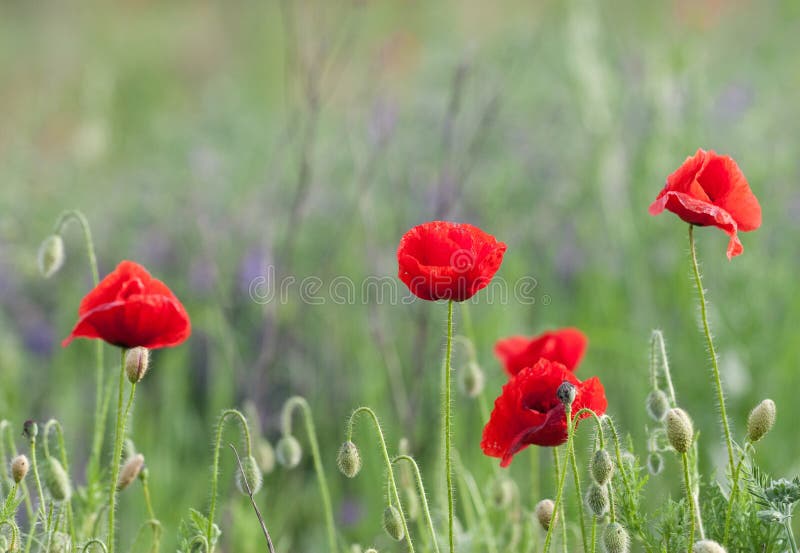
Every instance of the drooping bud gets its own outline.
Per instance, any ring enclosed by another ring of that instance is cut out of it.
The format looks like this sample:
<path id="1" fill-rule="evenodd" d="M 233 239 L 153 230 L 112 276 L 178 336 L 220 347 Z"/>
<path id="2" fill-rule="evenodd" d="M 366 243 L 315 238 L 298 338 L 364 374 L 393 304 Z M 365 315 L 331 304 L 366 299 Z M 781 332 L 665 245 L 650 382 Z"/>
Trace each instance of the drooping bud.
<path id="1" fill-rule="evenodd" d="M 24 479 L 28 472 L 30 466 L 28 458 L 24 455 L 17 455 L 11 462 L 11 472 L 14 482 L 18 484 Z"/>
<path id="2" fill-rule="evenodd" d="M 339 471 L 347 477 L 350 478 L 354 478 L 359 472 L 361 468 L 361 458 L 357 446 L 351 441 L 346 441 L 341 445 L 337 458 L 337 463 Z"/>
<path id="3" fill-rule="evenodd" d="M 694 544 L 692 549 L 693 553 L 726 553 L 725 549 L 719 544 L 711 540 L 701 540 Z"/>
<path id="4" fill-rule="evenodd" d="M 537 520 L 544 530 L 548 530 L 554 518 L 554 502 L 549 499 L 543 499 L 536 504 L 534 511 Z"/>
<path id="5" fill-rule="evenodd" d="M 38 434 L 38 424 L 33 420 L 26 420 L 23 424 L 23 436 L 27 438 L 28 440 L 32 440 L 36 438 Z"/>
<path id="6" fill-rule="evenodd" d="M 592 483 L 587 492 L 585 500 L 587 505 L 596 517 L 601 517 L 605 515 L 609 508 L 609 495 L 606 485 L 599 485 L 596 483 Z"/>
<path id="7" fill-rule="evenodd" d="M 241 461 L 243 471 L 236 471 L 236 485 L 238 490 L 244 495 L 249 495 L 243 477 L 243 472 L 251 491 L 254 496 L 261 489 L 263 482 L 263 476 L 256 460 L 253 456 L 245 456 Z"/>
<path id="8" fill-rule="evenodd" d="M 40 245 L 37 256 L 38 267 L 40 272 L 44 278 L 49 278 L 57 272 L 63 265 L 65 257 L 63 240 L 59 234 L 54 234 L 47 237 Z"/>
<path id="9" fill-rule="evenodd" d="M 290 435 L 286 435 L 279 440 L 276 446 L 276 458 L 279 464 L 280 464 L 286 468 L 291 469 L 295 467 L 299 464 L 302 457 L 302 448 L 297 439 Z"/>
<path id="10" fill-rule="evenodd" d="M 656 452 L 653 452 L 648 455 L 647 462 L 647 466 L 649 471 L 652 475 L 656 475 L 660 474 L 663 469 L 664 464 L 663 459 L 660 453 Z"/>
<path id="11" fill-rule="evenodd" d="M 460 371 L 460 377 L 459 381 L 462 392 L 469 398 L 476 398 L 483 390 L 485 383 L 485 377 L 484 373 L 478 364 L 473 361 L 468 363 L 466 367 Z"/>
<path id="12" fill-rule="evenodd" d="M 490 495 L 493 506 L 498 509 L 502 509 L 508 507 L 512 502 L 514 495 L 514 483 L 509 478 L 501 477 L 493 481 Z"/>
<path id="13" fill-rule="evenodd" d="M 687 453 L 692 444 L 694 431 L 692 422 L 688 414 L 683 410 L 679 408 L 673 408 L 667 413 L 666 420 L 666 430 L 669 443 L 679 453 Z"/>
<path id="14" fill-rule="evenodd" d="M 748 440 L 753 443 L 757 442 L 765 436 L 771 429 L 775 423 L 776 415 L 776 406 L 773 400 L 769 399 L 765 399 L 754 408 L 749 415 L 747 427 L 748 435 Z"/>
<path id="15" fill-rule="evenodd" d="M 662 421 L 670 408 L 669 401 L 666 395 L 663 391 L 657 389 L 652 391 L 651 391 L 646 400 L 646 408 L 649 415 L 652 419 L 658 422 Z"/>
<path id="16" fill-rule="evenodd" d="M 70 479 L 64 468 L 56 458 L 47 456 L 44 474 L 45 485 L 53 499 L 58 502 L 70 500 L 72 489 Z"/>
<path id="17" fill-rule="evenodd" d="M 628 553 L 630 549 L 630 541 L 629 534 L 621 524 L 615 522 L 608 525 L 605 530 L 603 537 L 603 543 L 607 553 Z"/>
<path id="18" fill-rule="evenodd" d="M 395 541 L 401 541 L 405 536 L 401 516 L 398 510 L 392 505 L 388 505 L 384 511 L 383 516 L 383 527 L 387 534 Z"/>
<path id="19" fill-rule="evenodd" d="M 270 442 L 264 439 L 259 439 L 256 444 L 255 449 L 256 458 L 260 469 L 263 474 L 269 474 L 275 469 L 275 452 Z"/>
<path id="20" fill-rule="evenodd" d="M 611 479 L 614 471 L 614 464 L 608 451 L 604 449 L 598 449 L 595 453 L 592 459 L 591 466 L 591 473 L 592 477 L 597 484 L 604 485 Z"/>
<path id="21" fill-rule="evenodd" d="M 559 400 L 566 407 L 571 406 L 574 401 L 576 397 L 577 391 L 576 387 L 568 381 L 564 381 L 557 390 L 557 396 Z"/>
<path id="22" fill-rule="evenodd" d="M 125 370 L 129 381 L 134 384 L 138 383 L 142 380 L 149 368 L 149 349 L 142 347 L 135 347 L 127 350 L 125 358 Z"/>
<path id="23" fill-rule="evenodd" d="M 135 454 L 126 460 L 121 469 L 117 482 L 117 490 L 121 491 L 127 488 L 139 475 L 144 465 L 145 460 L 143 454 Z"/>

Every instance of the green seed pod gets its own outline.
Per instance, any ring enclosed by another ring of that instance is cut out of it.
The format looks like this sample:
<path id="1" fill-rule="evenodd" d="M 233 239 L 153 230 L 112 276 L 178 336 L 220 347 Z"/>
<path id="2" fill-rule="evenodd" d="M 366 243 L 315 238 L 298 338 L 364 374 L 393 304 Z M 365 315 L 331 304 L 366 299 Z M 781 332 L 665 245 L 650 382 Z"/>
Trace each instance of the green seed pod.
<path id="1" fill-rule="evenodd" d="M 667 413 L 666 420 L 666 427 L 667 437 L 670 444 L 676 451 L 683 454 L 688 452 L 692 444 L 694 431 L 692 422 L 688 414 L 683 410 L 679 408 L 673 408 Z"/>
<path id="2" fill-rule="evenodd" d="M 478 364 L 474 362 L 470 362 L 460 371 L 459 378 L 459 382 L 461 390 L 467 398 L 476 398 L 483 390 L 485 383 L 485 376 L 482 370 Z"/>
<path id="3" fill-rule="evenodd" d="M 663 469 L 664 464 L 662 456 L 657 452 L 653 452 L 648 455 L 647 464 L 648 469 L 651 475 L 656 475 L 660 474 Z"/>
<path id="4" fill-rule="evenodd" d="M 765 436 L 771 429 L 775 423 L 776 415 L 776 404 L 770 399 L 765 399 L 754 408 L 749 415 L 747 424 L 748 440 L 753 443 L 757 442 Z"/>
<path id="5" fill-rule="evenodd" d="M 393 505 L 388 505 L 384 511 L 383 516 L 383 527 L 387 534 L 395 541 L 400 541 L 404 539 L 405 534 L 400 513 Z"/>
<path id="6" fill-rule="evenodd" d="M 554 502 L 549 499 L 543 499 L 536 504 L 534 511 L 537 520 L 544 530 L 548 530 L 554 518 Z"/>
<path id="7" fill-rule="evenodd" d="M 11 474 L 15 483 L 19 484 L 24 479 L 28 472 L 30 465 L 26 455 L 18 455 L 11 461 Z"/>
<path id="8" fill-rule="evenodd" d="M 559 400 L 566 407 L 572 405 L 575 399 L 577 394 L 577 390 L 575 386 L 568 381 L 564 381 L 557 390 L 557 396 Z"/>
<path id="9" fill-rule="evenodd" d="M 494 507 L 498 509 L 503 509 L 508 507 L 512 502 L 514 495 L 514 483 L 509 478 L 499 477 L 493 481 L 490 493 L 491 502 Z"/>
<path id="10" fill-rule="evenodd" d="M 38 435 L 38 424 L 33 420 L 26 420 L 23 424 L 23 436 L 30 440 L 35 439 Z"/>
<path id="11" fill-rule="evenodd" d="M 63 265 L 65 257 L 63 240 L 60 235 L 56 234 L 47 237 L 40 245 L 37 256 L 38 267 L 40 272 L 44 278 L 49 278 L 55 274 Z"/>
<path id="12" fill-rule="evenodd" d="M 45 463 L 44 479 L 46 487 L 56 502 L 67 501 L 71 498 L 72 489 L 69 476 L 59 461 L 53 457 L 47 457 Z"/>
<path id="13" fill-rule="evenodd" d="M 662 421 L 670 408 L 669 401 L 665 393 L 657 389 L 652 391 L 651 391 L 646 400 L 646 409 L 650 417 L 654 420 L 658 422 Z"/>
<path id="14" fill-rule="evenodd" d="M 279 464 L 288 469 L 294 468 L 299 464 L 302 457 L 302 448 L 296 438 L 290 435 L 286 435 L 279 440 L 276 446 L 276 458 Z"/>
<path id="15" fill-rule="evenodd" d="M 351 441 L 346 441 L 341 445 L 337 458 L 337 465 L 340 472 L 348 478 L 354 478 L 359 472 L 362 466 L 359 451 L 356 445 Z"/>
<path id="16" fill-rule="evenodd" d="M 270 442 L 265 439 L 258 439 L 255 448 L 255 454 L 258 465 L 261 470 L 262 474 L 269 474 L 274 470 L 276 461 L 275 458 L 275 452 Z"/>
<path id="17" fill-rule="evenodd" d="M 135 347 L 128 350 L 125 355 L 125 369 L 127 377 L 130 382 L 135 384 L 139 382 L 143 379 L 149 368 L 149 349 L 142 347 Z"/>
<path id="18" fill-rule="evenodd" d="M 238 490 L 244 495 L 249 495 L 243 477 L 242 472 L 243 472 L 251 491 L 254 496 L 262 488 L 263 478 L 262 473 L 255 458 L 252 456 L 241 457 L 242 470 L 236 472 L 236 485 Z"/>
<path id="19" fill-rule="evenodd" d="M 630 549 L 630 541 L 629 534 L 621 524 L 615 522 L 608 525 L 605 530 L 603 537 L 603 542 L 606 552 L 607 553 L 628 553 Z"/>
<path id="20" fill-rule="evenodd" d="M 127 459 L 123 465 L 120 471 L 117 483 L 117 490 L 121 491 L 127 488 L 139 475 L 144 465 L 145 460 L 143 454 L 135 454 Z"/>
<path id="21" fill-rule="evenodd" d="M 693 553 L 726 553 L 725 549 L 720 545 L 718 543 L 711 540 L 701 540 L 694 544 L 692 549 Z"/>
<path id="22" fill-rule="evenodd" d="M 613 475 L 614 469 L 614 464 L 610 455 L 606 449 L 598 449 L 595 453 L 592 459 L 591 466 L 591 475 L 595 482 L 600 485 L 604 485 L 610 480 Z"/>
<path id="23" fill-rule="evenodd" d="M 600 517 L 604 516 L 608 512 L 609 506 L 609 495 L 606 485 L 599 485 L 596 483 L 592 483 L 587 492 L 585 500 L 587 505 L 595 516 Z"/>

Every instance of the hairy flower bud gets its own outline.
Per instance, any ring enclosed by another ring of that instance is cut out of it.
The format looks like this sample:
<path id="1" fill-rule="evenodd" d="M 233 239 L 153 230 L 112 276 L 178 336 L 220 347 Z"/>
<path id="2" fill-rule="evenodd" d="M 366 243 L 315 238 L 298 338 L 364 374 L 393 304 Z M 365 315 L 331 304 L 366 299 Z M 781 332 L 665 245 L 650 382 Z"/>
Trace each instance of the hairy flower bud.
<path id="1" fill-rule="evenodd" d="M 512 502 L 514 495 L 514 483 L 509 478 L 501 477 L 493 481 L 490 493 L 491 501 L 495 508 L 500 509 L 508 507 Z"/>
<path id="2" fill-rule="evenodd" d="M 469 362 L 466 367 L 460 371 L 460 377 L 459 381 L 461 389 L 465 396 L 472 398 L 476 398 L 483 390 L 485 382 L 485 377 L 484 373 L 478 364 L 474 362 Z"/>
<path id="3" fill-rule="evenodd" d="M 667 413 L 666 420 L 666 429 L 668 441 L 673 448 L 680 453 L 687 453 L 692 444 L 694 431 L 692 422 L 688 414 L 683 410 L 679 408 L 673 408 Z"/>
<path id="4" fill-rule="evenodd" d="M 117 490 L 121 491 L 127 488 L 139 475 L 144 465 L 145 460 L 143 454 L 134 454 L 126 460 L 121 469 L 117 482 Z"/>
<path id="5" fill-rule="evenodd" d="M 595 516 L 600 517 L 605 515 L 609 508 L 609 495 L 606 485 L 600 485 L 596 483 L 592 483 L 587 492 L 585 499 L 587 505 Z"/>
<path id="6" fill-rule="evenodd" d="M 663 391 L 657 389 L 652 391 L 651 391 L 646 400 L 646 409 L 650 417 L 654 420 L 658 422 L 662 421 L 670 408 L 669 401 L 666 395 Z"/>
<path id="7" fill-rule="evenodd" d="M 351 441 L 346 441 L 341 445 L 337 458 L 337 465 L 340 472 L 349 478 L 354 478 L 359 472 L 361 468 L 361 458 L 357 446 Z"/>
<path id="8" fill-rule="evenodd" d="M 142 380 L 149 368 L 149 349 L 142 347 L 135 347 L 127 350 L 125 357 L 125 370 L 129 381 L 134 384 L 138 383 Z"/>
<path id="9" fill-rule="evenodd" d="M 757 442 L 769 432 L 775 423 L 776 415 L 776 406 L 773 400 L 769 399 L 765 399 L 756 406 L 749 414 L 747 426 L 748 440 L 753 443 Z"/>
<path id="10" fill-rule="evenodd" d="M 543 499 L 536 504 L 534 511 L 537 520 L 544 530 L 548 530 L 554 518 L 554 502 L 549 499 Z"/>
<path id="11" fill-rule="evenodd" d="M 15 483 L 19 484 L 24 479 L 28 472 L 30 466 L 28 458 L 24 455 L 17 455 L 11 462 L 11 474 Z"/>
<path id="12" fill-rule="evenodd" d="M 615 522 L 608 525 L 605 530 L 603 537 L 603 543 L 607 553 L 628 553 L 630 549 L 630 541 L 629 534 L 621 524 Z"/>
<path id="13" fill-rule="evenodd" d="M 725 549 L 720 545 L 718 543 L 711 540 L 701 540 L 694 544 L 692 549 L 693 553 L 726 553 Z"/>
<path id="14" fill-rule="evenodd" d="M 652 475 L 656 475 L 660 474 L 663 469 L 664 464 L 662 456 L 657 452 L 653 452 L 648 455 L 647 462 L 647 466 L 649 471 Z"/>
<path id="15" fill-rule="evenodd" d="M 253 495 L 257 494 L 261 489 L 263 482 L 263 476 L 256 459 L 252 456 L 241 457 L 242 470 L 236 472 L 236 485 L 238 490 L 244 495 L 248 495 L 247 486 L 248 485 Z M 247 485 L 245 485 L 245 479 L 246 477 Z"/>
<path id="16" fill-rule="evenodd" d="M 255 451 L 257 462 L 262 474 L 269 474 L 275 469 L 275 452 L 270 442 L 264 439 L 259 439 L 256 444 Z"/>
<path id="17" fill-rule="evenodd" d="M 279 464 L 280 464 L 286 468 L 291 469 L 295 467 L 299 464 L 302 457 L 302 448 L 297 439 L 290 435 L 286 435 L 279 440 L 276 446 L 276 458 Z"/>
<path id="18" fill-rule="evenodd" d="M 72 489 L 70 479 L 64 468 L 56 458 L 47 456 L 44 474 L 45 485 L 53 499 L 58 502 L 70 500 Z"/>
<path id="19" fill-rule="evenodd" d="M 591 473 L 592 477 L 597 484 L 604 485 L 611 479 L 614 471 L 614 464 L 608 451 L 604 449 L 598 449 L 595 453 L 592 459 L 591 466 Z"/>
<path id="20" fill-rule="evenodd" d="M 38 267 L 40 272 L 44 278 L 48 278 L 55 274 L 63 265 L 65 257 L 63 240 L 59 234 L 54 234 L 47 237 L 40 245 L 37 256 Z"/>
<path id="21" fill-rule="evenodd" d="M 32 440 L 36 438 L 38 434 L 38 424 L 33 420 L 26 420 L 23 424 L 23 436 L 27 438 L 28 440 Z"/>
<path id="22" fill-rule="evenodd" d="M 574 401 L 576 397 L 577 391 L 576 387 L 568 381 L 564 381 L 557 390 L 557 396 L 559 400 L 566 407 L 570 407 Z"/>
<path id="23" fill-rule="evenodd" d="M 393 505 L 388 505 L 384 511 L 383 516 L 383 525 L 384 529 L 389 536 L 396 541 L 402 541 L 405 535 L 400 513 Z"/>

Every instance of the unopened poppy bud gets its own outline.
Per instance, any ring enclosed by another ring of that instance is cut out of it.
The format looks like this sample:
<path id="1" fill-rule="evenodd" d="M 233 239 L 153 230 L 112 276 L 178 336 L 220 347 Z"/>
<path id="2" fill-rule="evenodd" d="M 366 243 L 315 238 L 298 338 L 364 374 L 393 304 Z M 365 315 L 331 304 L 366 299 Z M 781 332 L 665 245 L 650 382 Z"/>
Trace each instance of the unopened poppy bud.
<path id="1" fill-rule="evenodd" d="M 662 421 L 666 415 L 670 407 L 668 398 L 663 391 L 657 389 L 652 391 L 651 391 L 646 400 L 646 408 L 649 415 L 652 419 L 658 422 Z"/>
<path id="2" fill-rule="evenodd" d="M 23 423 L 23 436 L 27 438 L 28 440 L 32 440 L 36 438 L 38 434 L 38 424 L 32 420 L 28 420 Z"/>
<path id="3" fill-rule="evenodd" d="M 149 368 L 149 349 L 142 347 L 135 347 L 128 350 L 125 357 L 125 370 L 129 381 L 134 384 L 138 383 L 142 380 Z"/>
<path id="4" fill-rule="evenodd" d="M 55 274 L 63 265 L 65 257 L 63 240 L 60 235 L 56 234 L 47 237 L 40 245 L 37 256 L 38 267 L 40 272 L 44 278 L 48 278 Z"/>
<path id="5" fill-rule="evenodd" d="M 291 469 L 295 467 L 299 464 L 302 457 L 302 449 L 297 439 L 290 435 L 286 435 L 279 440 L 276 446 L 276 458 L 279 463 L 286 468 Z"/>
<path id="6" fill-rule="evenodd" d="M 769 399 L 765 399 L 754 408 L 749 415 L 747 427 L 748 435 L 748 440 L 753 443 L 757 442 L 769 432 L 775 423 L 776 415 L 776 406 L 773 400 Z"/>
<path id="7" fill-rule="evenodd" d="M 253 456 L 247 456 L 241 459 L 242 470 L 236 472 L 236 484 L 239 491 L 244 495 L 249 495 L 244 480 L 245 477 L 253 495 L 259 492 L 263 483 L 263 476 L 256 460 Z"/>
<path id="8" fill-rule="evenodd" d="M 149 470 L 147 466 L 145 466 L 147 465 L 143 466 L 138 475 L 139 479 L 143 482 L 147 482 L 149 479 Z"/>
<path id="9" fill-rule="evenodd" d="M 607 553 L 628 553 L 630 549 L 630 541 L 629 534 L 621 524 L 615 522 L 608 525 L 605 530 L 603 537 L 603 543 Z"/>
<path id="10" fill-rule="evenodd" d="M 508 478 L 501 477 L 496 479 L 493 483 L 490 497 L 495 508 L 500 509 L 508 507 L 512 502 L 514 495 L 514 483 Z"/>
<path id="11" fill-rule="evenodd" d="M 352 544 L 350 548 L 350 553 L 362 553 L 363 550 L 362 549 L 360 545 L 356 544 Z"/>
<path id="12" fill-rule="evenodd" d="M 671 446 L 679 453 L 687 453 L 692 444 L 694 431 L 692 422 L 688 414 L 683 410 L 679 408 L 673 408 L 667 413 L 666 420 L 666 431 L 668 440 Z"/>
<path id="13" fill-rule="evenodd" d="M 56 458 L 52 457 L 46 457 L 45 477 L 44 478 L 46 487 L 54 500 L 58 502 L 70 500 L 72 489 L 70 479 L 64 468 Z"/>
<path id="14" fill-rule="evenodd" d="M 357 446 L 351 441 L 347 441 L 342 444 L 339 450 L 337 458 L 337 465 L 340 472 L 348 478 L 354 478 L 359 472 L 361 468 L 361 458 Z"/>
<path id="15" fill-rule="evenodd" d="M 24 479 L 28 472 L 30 464 L 28 458 L 24 455 L 18 455 L 11 461 L 11 472 L 14 482 L 18 484 Z"/>
<path id="16" fill-rule="evenodd" d="M 274 470 L 275 464 L 275 452 L 270 442 L 264 439 L 261 439 L 257 442 L 255 450 L 257 462 L 262 474 L 269 474 Z"/>
<path id="17" fill-rule="evenodd" d="M 483 390 L 485 382 L 485 376 L 482 370 L 478 364 L 474 362 L 470 362 L 465 368 L 460 371 L 460 377 L 459 381 L 461 389 L 464 395 L 470 398 L 476 398 Z"/>
<path id="18" fill-rule="evenodd" d="M 143 454 L 135 454 L 128 458 L 121 468 L 117 483 L 117 490 L 121 491 L 127 488 L 139 475 L 144 465 L 145 460 Z"/>
<path id="19" fill-rule="evenodd" d="M 548 530 L 553 520 L 554 514 L 554 502 L 549 499 L 543 499 L 536 504 L 534 511 L 537 520 L 544 530 Z"/>
<path id="20" fill-rule="evenodd" d="M 383 516 L 383 527 L 387 534 L 395 541 L 401 541 L 405 536 L 403 525 L 400 513 L 393 505 L 388 505 L 384 511 Z"/>
<path id="21" fill-rule="evenodd" d="M 603 485 L 599 485 L 596 483 L 592 483 L 587 492 L 585 500 L 587 505 L 596 517 L 601 517 L 605 515 L 609 508 L 609 498 L 607 486 Z"/>
<path id="22" fill-rule="evenodd" d="M 648 455 L 647 464 L 648 470 L 652 475 L 656 475 L 660 474 L 663 469 L 664 464 L 662 456 L 657 452 L 653 452 Z"/>
<path id="23" fill-rule="evenodd" d="M 365 553 L 378 553 L 376 549 L 372 548 L 370 548 L 366 550 Z"/>
<path id="24" fill-rule="evenodd" d="M 725 549 L 719 544 L 711 540 L 701 540 L 694 544 L 692 549 L 693 553 L 726 553 Z"/>
<path id="25" fill-rule="evenodd" d="M 598 449 L 595 453 L 592 459 L 591 466 L 591 473 L 592 477 L 597 484 L 604 485 L 611 479 L 614 471 L 614 464 L 608 451 L 604 449 Z"/>
<path id="26" fill-rule="evenodd" d="M 577 391 L 576 387 L 568 381 L 564 381 L 557 390 L 557 397 L 565 407 L 570 407 L 574 401 L 576 397 Z"/>

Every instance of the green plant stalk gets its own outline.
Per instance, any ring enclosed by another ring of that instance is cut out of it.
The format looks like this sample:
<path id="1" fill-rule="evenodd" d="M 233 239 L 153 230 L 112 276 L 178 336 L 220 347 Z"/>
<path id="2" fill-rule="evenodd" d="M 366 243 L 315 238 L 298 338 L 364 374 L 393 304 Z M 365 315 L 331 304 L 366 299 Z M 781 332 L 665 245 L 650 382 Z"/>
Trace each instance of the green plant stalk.
<path id="1" fill-rule="evenodd" d="M 148 480 L 147 478 L 141 478 L 143 494 L 150 525 L 153 531 L 153 542 L 151 548 L 151 553 L 158 553 L 160 548 L 160 541 L 162 529 L 160 523 L 155 514 L 152 504 Z"/>
<path id="2" fill-rule="evenodd" d="M 452 450 L 451 386 L 451 363 L 453 328 L 453 300 L 448 300 L 447 337 L 445 364 L 444 368 L 445 374 L 445 389 L 443 399 L 443 423 L 445 438 L 444 458 L 445 462 L 445 474 L 447 490 L 448 526 L 449 549 L 450 553 L 455 553 L 454 528 L 454 491 L 452 473 L 452 462 L 451 458 Z"/>
<path id="3" fill-rule="evenodd" d="M 251 437 L 247 420 L 240 411 L 233 409 L 226 409 L 219 416 L 216 428 L 216 433 L 214 445 L 211 480 L 211 492 L 208 520 L 205 539 L 207 553 L 213 553 L 214 547 L 213 543 L 214 525 L 214 521 L 217 499 L 218 482 L 221 442 L 226 420 L 232 417 L 240 423 L 245 445 L 246 452 L 248 457 L 252 455 Z"/>
<path id="4" fill-rule="evenodd" d="M 574 443 L 571 443 L 567 452 L 568 457 L 571 462 L 573 477 L 575 483 L 576 495 L 581 534 L 584 550 L 584 551 L 588 551 L 588 544 L 584 518 L 583 499 L 579 472 L 577 467 Z"/>
<path id="5" fill-rule="evenodd" d="M 618 434 L 611 418 L 606 415 L 603 418 L 611 431 L 615 450 L 615 457 L 617 462 L 617 466 L 627 494 L 630 496 L 632 493 L 631 487 L 626 475 L 626 468 L 622 460 L 620 443 Z"/>
<path id="6" fill-rule="evenodd" d="M 52 529 L 53 520 L 54 502 L 51 502 L 49 506 L 48 512 L 46 520 L 46 528 L 45 532 L 47 536 L 47 542 L 44 551 L 48 552 L 51 551 L 52 538 L 53 534 L 53 527 Z"/>
<path id="7" fill-rule="evenodd" d="M 558 473 L 558 480 L 556 496 L 554 507 L 554 514 L 556 514 L 550 524 L 547 531 L 543 552 L 548 553 L 552 538 L 553 528 L 559 524 L 566 530 L 566 521 L 561 510 L 563 491 L 566 478 L 566 470 L 558 470 L 558 456 L 557 449 L 553 448 L 556 465 L 556 470 Z M 574 432 L 572 424 L 571 410 L 571 406 L 566 406 L 565 410 L 567 425 L 567 452 L 572 442 Z M 566 543 L 566 533 L 564 530 L 565 541 Z"/>
<path id="8" fill-rule="evenodd" d="M 9 526 L 11 535 L 11 540 L 8 546 L 8 551 L 17 551 L 21 540 L 20 537 L 20 530 L 13 518 L 0 522 L 0 527 L 5 526 Z M 14 497 L 16 497 L 17 487 L 15 483 L 14 490 Z"/>
<path id="9" fill-rule="evenodd" d="M 745 448 L 736 467 L 733 477 L 733 482 L 726 512 L 725 523 L 722 546 L 727 546 L 732 518 L 732 512 L 738 493 L 739 476 L 746 457 L 747 448 L 750 443 L 746 443 Z"/>
<path id="10" fill-rule="evenodd" d="M 414 548 L 411 536 L 408 530 L 407 522 L 400 498 L 394 473 L 392 461 L 389 455 L 384 435 L 376 414 L 371 408 L 363 406 L 356 409 L 350 416 L 347 422 L 346 431 L 346 436 L 348 441 L 352 441 L 353 428 L 357 417 L 362 413 L 367 414 L 372 421 L 376 430 L 379 440 L 380 449 L 383 456 L 387 472 L 387 478 L 390 495 L 396 504 L 399 512 L 402 525 L 410 553 L 414 553 Z M 427 500 L 424 504 L 427 511 Z M 436 545 L 436 540 L 434 536 L 434 542 Z M 431 529 L 433 529 L 432 522 Z"/>
<path id="11" fill-rule="evenodd" d="M 688 458 L 686 453 L 681 453 L 684 477 L 690 513 L 690 526 L 688 544 L 688 553 L 692 553 L 694 541 L 696 515 L 695 510 L 695 502 L 693 496 L 692 486 L 689 473 Z"/>
<path id="12" fill-rule="evenodd" d="M 84 545 L 82 549 L 82 553 L 87 553 L 90 547 L 94 545 L 98 546 L 104 553 L 108 553 L 108 550 L 105 544 L 101 540 L 97 538 L 93 538 Z"/>
<path id="13" fill-rule="evenodd" d="M 44 494 L 39 473 L 36 452 L 36 439 L 34 436 L 30 441 L 31 467 L 33 473 L 39 499 L 39 504 L 33 517 L 26 541 L 25 553 L 30 553 L 34 535 L 34 529 L 40 518 L 44 516 L 46 511 Z"/>
<path id="14" fill-rule="evenodd" d="M 785 516 L 783 524 L 788 538 L 792 553 L 798 553 L 798 549 L 794 535 L 791 523 L 791 516 Z"/>
<path id="15" fill-rule="evenodd" d="M 46 456 L 49 456 L 48 441 L 49 433 L 52 428 L 55 428 L 60 452 L 61 462 L 67 474 L 69 474 L 69 465 L 65 445 L 62 425 L 55 419 L 51 419 L 45 424 L 44 431 L 44 444 Z M 72 544 L 76 542 L 72 504 L 72 497 L 66 503 L 66 511 L 68 531 Z"/>
<path id="16" fill-rule="evenodd" d="M 5 433 L 10 453 L 14 457 L 18 455 L 18 451 L 12 435 L 11 424 L 8 420 L 2 420 L 0 423 L 0 447 L 2 447 L 3 456 L 2 461 L 4 465 L 8 462 L 5 456 L 6 452 L 2 441 L 2 434 Z M 26 512 L 28 516 L 28 520 L 33 520 L 34 516 L 34 513 L 29 489 L 25 480 L 23 480 L 20 486 L 22 490 L 24 502 L 26 507 Z"/>
<path id="17" fill-rule="evenodd" d="M 431 535 L 434 552 L 438 553 L 440 552 L 437 538 L 430 511 L 428 502 L 419 468 L 414 458 L 409 455 L 399 455 L 394 458 L 394 462 L 405 461 L 411 465 L 415 480 L 419 497 L 421 501 L 427 527 Z"/>
<path id="18" fill-rule="evenodd" d="M 477 512 L 488 549 L 490 553 L 498 553 L 496 541 L 488 515 L 485 503 L 482 498 L 477 486 L 471 475 L 461 466 L 461 476 Z"/>
<path id="19" fill-rule="evenodd" d="M 677 406 L 676 396 L 672 380 L 665 343 L 662 332 L 658 330 L 653 330 L 651 340 L 651 362 L 654 362 L 657 354 L 661 356 L 661 366 L 669 394 L 670 403 L 673 408 Z"/>
<path id="20" fill-rule="evenodd" d="M 329 551 L 334 552 L 338 550 L 337 546 L 335 525 L 329 490 L 324 472 L 314 423 L 310 407 L 307 401 L 299 396 L 294 396 L 288 400 L 284 406 L 282 416 L 284 435 L 291 435 L 291 416 L 294 408 L 299 408 L 303 411 L 307 436 L 309 441 L 320 490 L 326 522 Z"/>
<path id="21" fill-rule="evenodd" d="M 592 519 L 591 534 L 591 553 L 595 553 L 596 549 L 596 537 L 597 523 L 598 517 L 593 515 Z M 610 502 L 613 503 L 613 497 Z M 612 519 L 612 523 L 614 522 Z"/>
<path id="22" fill-rule="evenodd" d="M 728 421 L 724 395 L 721 380 L 717 356 L 710 330 L 708 319 L 707 305 L 698 264 L 693 230 L 695 225 L 689 224 L 689 238 L 691 258 L 694 277 L 700 301 L 701 314 L 705 336 L 711 358 L 713 371 L 714 383 L 716 389 L 718 405 L 720 410 L 720 418 L 722 423 L 727 449 L 729 464 L 729 470 L 731 475 L 735 472 L 735 466 L 732 439 Z"/>

